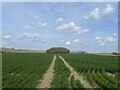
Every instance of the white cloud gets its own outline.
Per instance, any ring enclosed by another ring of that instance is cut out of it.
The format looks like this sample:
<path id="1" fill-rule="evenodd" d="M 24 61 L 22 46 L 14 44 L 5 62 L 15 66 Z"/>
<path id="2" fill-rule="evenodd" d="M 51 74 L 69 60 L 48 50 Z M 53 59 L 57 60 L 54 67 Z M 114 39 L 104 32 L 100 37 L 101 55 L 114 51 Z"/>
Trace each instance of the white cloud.
<path id="1" fill-rule="evenodd" d="M 90 12 L 88 16 L 84 16 L 84 19 L 91 20 L 100 20 L 101 16 L 100 17 L 100 13 L 106 15 L 107 15 L 111 14 L 114 10 L 114 9 L 111 5 L 107 4 L 105 9 L 104 9 L 103 13 L 101 12 L 100 12 L 99 8 L 95 8 L 94 10 Z"/>
<path id="2" fill-rule="evenodd" d="M 98 36 L 97 35 L 96 40 L 101 38 L 99 37 L 101 36 Z"/>
<path id="3" fill-rule="evenodd" d="M 90 29 L 80 27 L 80 26 L 74 24 L 76 23 L 73 22 L 69 22 L 71 23 L 64 24 L 60 26 L 57 27 L 57 30 L 60 31 L 62 30 L 68 32 L 69 33 L 76 34 L 80 34 L 86 32 L 90 31 L 88 30 Z"/>
<path id="4" fill-rule="evenodd" d="M 114 8 L 110 5 L 108 3 L 104 11 L 102 12 L 107 15 L 113 12 L 114 10 Z"/>
<path id="5" fill-rule="evenodd" d="M 97 42 L 99 46 L 105 46 L 106 44 L 100 40 Z"/>
<path id="6" fill-rule="evenodd" d="M 94 20 L 99 20 L 100 18 L 99 12 L 99 8 L 95 8 L 93 11 L 92 10 L 88 16 L 84 16 L 85 19 Z"/>
<path id="7" fill-rule="evenodd" d="M 104 46 L 108 44 L 113 43 L 117 41 L 117 39 L 112 37 L 108 37 L 102 38 L 98 36 L 99 37 L 96 37 L 97 42 L 99 46 Z"/>
<path id="8" fill-rule="evenodd" d="M 41 28 L 48 28 L 49 26 L 47 22 L 39 22 L 38 27 Z"/>
<path id="9" fill-rule="evenodd" d="M 58 24 L 58 25 L 62 23 L 63 22 L 63 18 L 59 18 L 56 20 L 56 24 Z"/>
<path id="10" fill-rule="evenodd" d="M 40 34 L 38 33 L 25 33 L 21 35 L 17 38 L 22 39 L 26 39 L 34 41 L 40 41 Z"/>
<path id="11" fill-rule="evenodd" d="M 117 40 L 115 38 L 111 37 L 106 37 L 105 40 L 107 42 L 115 42 Z"/>
<path id="12" fill-rule="evenodd" d="M 11 39 L 11 35 L 7 32 L 2 32 L 2 40 L 10 40 Z"/>
<path id="13" fill-rule="evenodd" d="M 117 33 L 113 33 L 113 36 L 117 36 Z"/>
<path id="14" fill-rule="evenodd" d="M 76 39 L 71 42 L 75 43 L 79 43 L 80 42 L 79 39 Z"/>
<path id="15" fill-rule="evenodd" d="M 84 29 L 83 32 L 89 32 L 89 29 Z"/>
<path id="16" fill-rule="evenodd" d="M 78 45 L 82 43 L 82 40 L 78 39 L 74 39 L 76 40 L 68 41 L 64 44 L 69 45 Z"/>
<path id="17" fill-rule="evenodd" d="M 67 45 L 71 45 L 71 42 L 67 41 L 69 42 L 64 43 Z"/>

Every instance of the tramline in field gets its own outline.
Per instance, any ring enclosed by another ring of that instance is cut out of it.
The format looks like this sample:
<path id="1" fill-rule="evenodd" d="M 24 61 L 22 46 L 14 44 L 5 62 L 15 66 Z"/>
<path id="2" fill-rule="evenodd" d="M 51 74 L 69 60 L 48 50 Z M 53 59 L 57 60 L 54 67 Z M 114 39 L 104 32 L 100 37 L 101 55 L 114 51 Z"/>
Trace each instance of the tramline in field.
<path id="1" fill-rule="evenodd" d="M 112 56 L 103 56 L 88 54 L 61 54 L 69 64 L 75 68 L 77 72 L 81 73 L 79 74 L 83 74 L 83 75 L 92 86 L 95 87 L 100 88 L 98 87 L 105 88 L 117 88 L 118 86 L 118 71 L 119 73 L 118 64 L 118 57 Z M 113 74 L 115 76 L 110 76 L 107 74 L 108 72 Z"/>
<path id="2" fill-rule="evenodd" d="M 105 56 L 89 54 L 58 54 L 58 55 L 56 55 L 54 66 L 54 74 L 52 79 L 50 83 L 51 83 L 51 86 L 48 88 L 84 88 L 88 86 L 82 84 L 86 84 L 80 81 L 82 80 L 76 79 L 75 74 L 74 72 L 78 73 L 79 75 L 83 76 L 84 80 L 85 80 L 90 84 L 92 88 L 118 88 L 118 83 L 119 85 L 118 78 L 118 71 L 119 73 L 118 64 L 118 57 L 112 56 Z M 3 72 L 2 74 L 3 78 L 3 82 L 2 87 L 5 88 L 36 88 L 37 85 L 41 83 L 42 82 L 38 82 L 43 79 L 44 74 L 48 74 L 45 72 L 50 68 L 53 58 L 55 55 L 56 54 L 37 53 L 3 53 L 3 58 L 2 62 L 3 66 Z M 74 74 L 71 74 L 70 68 L 67 67 L 61 58 L 65 60 L 67 64 L 68 64 L 73 68 L 77 71 L 75 71 L 73 72 Z M 59 56 L 58 58 L 59 55 L 62 57 L 60 58 Z M 47 81 L 46 84 L 48 83 Z"/>

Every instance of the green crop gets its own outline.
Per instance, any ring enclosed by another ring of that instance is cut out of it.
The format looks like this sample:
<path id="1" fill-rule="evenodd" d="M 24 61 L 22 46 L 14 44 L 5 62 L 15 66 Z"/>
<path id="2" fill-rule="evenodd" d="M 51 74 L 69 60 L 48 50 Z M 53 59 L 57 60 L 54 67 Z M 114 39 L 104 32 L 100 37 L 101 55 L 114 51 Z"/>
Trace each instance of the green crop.
<path id="1" fill-rule="evenodd" d="M 70 71 L 69 70 L 65 65 L 61 59 L 57 56 L 57 61 L 56 59 L 55 66 L 54 77 L 52 83 L 51 83 L 53 88 L 68 88 L 69 87 L 68 78 L 70 74 Z"/>
<path id="2" fill-rule="evenodd" d="M 51 61 L 52 63 L 53 56 L 52 54 L 48 54 L 32 53 L 3 53 L 2 68 L 3 68 L 2 75 L 3 80 L 2 83 L 2 87 L 5 88 L 35 88 L 38 83 L 38 82 L 42 77 L 43 75 L 46 71 L 50 65 Z"/>
<path id="3" fill-rule="evenodd" d="M 118 65 L 118 57 L 116 56 L 103 56 L 91 54 L 61 54 L 61 55 L 75 70 L 84 76 L 85 80 L 86 78 L 87 80 L 91 85 L 91 86 L 95 86 L 95 83 L 102 88 L 118 88 L 118 79 L 115 78 L 117 77 L 111 77 L 105 74 L 108 73 L 106 72 L 113 73 L 115 75 L 119 72 Z"/>
<path id="4" fill-rule="evenodd" d="M 73 88 L 79 88 L 80 90 L 84 90 L 82 85 L 81 84 L 79 80 L 75 80 L 74 76 L 72 76 L 70 81 L 71 85 L 71 88 L 75 89 Z"/>
<path id="5" fill-rule="evenodd" d="M 88 69 L 92 71 L 93 70 L 97 71 L 98 70 L 104 71 L 103 70 L 113 73 L 118 72 L 118 57 L 112 56 L 103 56 L 99 55 L 87 54 L 62 54 L 63 58 L 65 58 L 66 61 L 70 63 L 70 65 L 74 67 L 78 72 L 83 72 L 83 70 L 88 70 Z"/>
<path id="6" fill-rule="evenodd" d="M 5 88 L 34 88 L 41 82 L 39 82 L 42 78 L 45 73 L 49 67 L 53 59 L 54 54 L 38 53 L 3 53 L 2 56 L 2 87 Z M 106 56 L 90 54 L 60 54 L 66 61 L 69 64 L 80 74 L 83 75 L 84 79 L 87 80 L 90 85 L 94 87 L 97 85 L 97 87 L 100 87 L 104 89 L 111 88 L 117 88 L 120 83 L 119 81 L 118 83 L 118 78 L 120 77 L 119 73 L 118 64 L 118 57 L 116 56 Z M 54 75 L 53 79 L 51 83 L 52 88 L 68 88 L 70 85 L 72 89 L 73 88 L 83 89 L 83 86 L 79 80 L 75 80 L 73 75 L 70 80 L 69 82 L 68 79 L 70 75 L 70 71 L 65 65 L 63 61 L 57 56 L 55 63 L 54 71 Z M 108 72 L 113 74 L 114 76 L 115 77 L 110 76 L 107 74 Z"/>

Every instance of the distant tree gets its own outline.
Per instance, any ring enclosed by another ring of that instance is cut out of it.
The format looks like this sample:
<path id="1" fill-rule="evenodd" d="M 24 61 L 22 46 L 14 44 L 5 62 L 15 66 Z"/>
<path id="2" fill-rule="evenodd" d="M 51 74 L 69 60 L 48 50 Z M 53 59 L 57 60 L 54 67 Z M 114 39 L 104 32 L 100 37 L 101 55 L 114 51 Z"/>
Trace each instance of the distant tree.
<path id="1" fill-rule="evenodd" d="M 77 51 L 77 53 L 81 53 L 84 54 L 88 52 L 84 51 Z"/>
<path id="2" fill-rule="evenodd" d="M 14 48 L 10 48 L 13 50 L 14 50 Z"/>
<path id="3" fill-rule="evenodd" d="M 4 51 L 1 51 L 1 53 L 4 53 Z"/>
<path id="4" fill-rule="evenodd" d="M 70 53 L 70 50 L 63 47 L 53 47 L 49 49 L 45 52 L 50 53 Z"/>
<path id="5" fill-rule="evenodd" d="M 111 53 L 114 55 L 118 55 L 118 53 L 116 52 Z"/>

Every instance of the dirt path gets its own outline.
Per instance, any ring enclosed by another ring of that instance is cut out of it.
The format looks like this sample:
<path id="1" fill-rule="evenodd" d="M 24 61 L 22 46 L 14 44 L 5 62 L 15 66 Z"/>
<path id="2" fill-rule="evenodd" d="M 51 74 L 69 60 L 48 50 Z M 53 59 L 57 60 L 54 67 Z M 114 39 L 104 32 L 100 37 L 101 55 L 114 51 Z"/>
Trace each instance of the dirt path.
<path id="1" fill-rule="evenodd" d="M 70 71 L 71 73 L 71 75 L 69 76 L 74 75 L 74 77 L 77 81 L 78 79 L 84 87 L 85 88 L 92 88 L 90 84 L 85 80 L 84 81 L 83 76 L 78 74 L 73 68 L 73 67 L 70 66 L 64 59 L 65 58 L 62 58 L 59 54 L 59 56 L 66 66 Z M 69 78 L 70 78 L 71 77 L 69 77 Z"/>
<path id="2" fill-rule="evenodd" d="M 40 80 L 40 84 L 38 84 L 36 88 L 50 88 L 51 86 L 51 82 L 53 78 L 54 74 L 54 67 L 56 58 L 56 54 L 53 58 L 53 60 L 49 68 L 45 74 L 44 73 L 43 78 L 44 79 Z"/>

